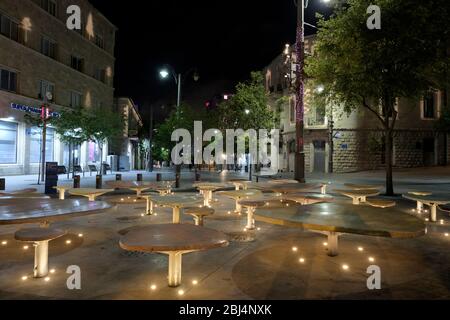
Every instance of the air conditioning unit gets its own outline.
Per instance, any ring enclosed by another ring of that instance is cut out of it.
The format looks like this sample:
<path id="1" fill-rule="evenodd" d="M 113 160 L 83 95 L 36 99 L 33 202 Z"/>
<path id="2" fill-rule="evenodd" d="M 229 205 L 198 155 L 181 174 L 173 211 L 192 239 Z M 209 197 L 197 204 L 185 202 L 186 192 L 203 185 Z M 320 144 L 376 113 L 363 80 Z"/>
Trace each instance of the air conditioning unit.
<path id="1" fill-rule="evenodd" d="M 110 166 L 113 172 L 115 172 L 119 171 L 119 157 L 116 155 L 110 155 L 108 156 L 107 157 L 107 162 Z"/>

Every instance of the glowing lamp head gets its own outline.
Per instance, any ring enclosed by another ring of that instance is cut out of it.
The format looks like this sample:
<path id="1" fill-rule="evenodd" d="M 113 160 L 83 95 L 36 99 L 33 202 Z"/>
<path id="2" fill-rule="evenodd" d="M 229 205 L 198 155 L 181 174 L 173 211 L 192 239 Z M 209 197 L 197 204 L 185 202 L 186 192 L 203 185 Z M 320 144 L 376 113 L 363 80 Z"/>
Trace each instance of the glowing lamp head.
<path id="1" fill-rule="evenodd" d="M 169 72 L 165 69 L 164 69 L 159 72 L 160 76 L 162 79 L 166 79 L 169 75 Z"/>

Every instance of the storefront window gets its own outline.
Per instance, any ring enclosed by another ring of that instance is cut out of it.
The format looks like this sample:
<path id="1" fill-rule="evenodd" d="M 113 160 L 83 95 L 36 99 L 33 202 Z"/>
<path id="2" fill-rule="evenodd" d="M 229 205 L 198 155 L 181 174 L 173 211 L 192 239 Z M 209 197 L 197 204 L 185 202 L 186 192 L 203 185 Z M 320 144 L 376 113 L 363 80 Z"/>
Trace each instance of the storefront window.
<path id="1" fill-rule="evenodd" d="M 17 142 L 18 124 L 11 122 L 0 121 L 0 164 L 17 164 Z"/>
<path id="2" fill-rule="evenodd" d="M 100 150 L 97 144 L 93 142 L 89 142 L 88 145 L 88 161 L 91 162 L 99 162 L 101 161 Z"/>
<path id="3" fill-rule="evenodd" d="M 41 157 L 41 149 L 42 129 L 37 127 L 32 127 L 30 130 L 30 163 L 40 163 Z M 46 139 L 46 151 L 45 162 L 54 161 L 54 129 L 47 128 Z"/>
<path id="4" fill-rule="evenodd" d="M 72 163 L 72 162 L 76 165 L 80 165 L 81 146 L 72 147 L 71 149 L 73 153 L 73 159 L 72 157 L 69 161 L 69 158 L 71 155 L 69 151 L 70 151 L 69 145 L 65 144 L 64 143 L 63 160 L 63 165 L 69 168 L 69 162 Z"/>

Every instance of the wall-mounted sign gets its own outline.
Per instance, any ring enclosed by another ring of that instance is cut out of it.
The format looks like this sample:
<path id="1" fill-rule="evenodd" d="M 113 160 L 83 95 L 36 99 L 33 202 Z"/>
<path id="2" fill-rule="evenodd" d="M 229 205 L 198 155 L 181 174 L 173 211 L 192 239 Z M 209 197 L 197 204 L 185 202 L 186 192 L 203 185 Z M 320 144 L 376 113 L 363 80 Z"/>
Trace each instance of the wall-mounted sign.
<path id="1" fill-rule="evenodd" d="M 341 144 L 341 149 L 346 150 L 348 149 L 348 144 Z"/>
<path id="2" fill-rule="evenodd" d="M 28 113 L 31 113 L 40 115 L 42 117 L 43 112 L 42 114 L 44 108 L 41 107 L 35 107 L 17 104 L 18 103 L 11 103 L 10 105 L 11 109 L 12 109 Z M 46 108 L 45 113 L 50 117 L 60 117 L 60 114 L 57 112 L 49 112 L 49 110 L 50 109 Z"/>

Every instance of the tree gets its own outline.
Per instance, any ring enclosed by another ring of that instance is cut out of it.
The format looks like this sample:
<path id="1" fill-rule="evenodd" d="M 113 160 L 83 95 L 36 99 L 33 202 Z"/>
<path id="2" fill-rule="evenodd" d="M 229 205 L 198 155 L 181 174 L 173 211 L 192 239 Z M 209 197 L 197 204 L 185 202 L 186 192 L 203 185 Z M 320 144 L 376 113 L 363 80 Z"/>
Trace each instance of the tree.
<path id="1" fill-rule="evenodd" d="M 99 146 L 100 152 L 100 161 L 101 165 L 100 172 L 101 176 L 103 173 L 103 149 L 106 142 L 117 138 L 118 139 L 123 135 L 125 122 L 124 115 L 115 113 L 105 108 L 92 108 L 94 109 L 84 110 L 84 114 L 83 119 L 85 123 L 81 124 L 83 133 L 87 140 L 95 142 Z"/>
<path id="2" fill-rule="evenodd" d="M 272 109 L 269 104 L 269 97 L 264 84 L 264 75 L 260 72 L 251 72 L 249 81 L 237 83 L 236 87 L 236 93 L 223 103 L 219 104 L 215 119 L 218 128 L 223 131 L 227 129 L 241 129 L 245 130 L 252 129 L 256 130 L 263 129 L 269 130 L 277 127 L 277 112 Z M 237 139 L 246 139 L 246 145 L 248 146 L 246 137 L 244 136 Z"/>
<path id="3" fill-rule="evenodd" d="M 72 153 L 72 148 L 85 142 L 90 141 L 97 143 L 100 150 L 100 156 L 103 160 L 103 149 L 104 143 L 120 137 L 123 133 L 125 121 L 123 114 L 114 113 L 110 110 L 103 108 L 78 108 L 74 109 L 66 109 L 62 111 L 60 117 L 52 119 L 51 125 L 55 128 L 56 133 L 60 134 L 60 139 L 69 145 Z M 100 175 L 103 175 L 103 166 L 100 170 Z M 101 166 L 104 163 L 101 161 Z"/>
<path id="4" fill-rule="evenodd" d="M 306 64 L 306 74 L 313 79 L 313 83 L 323 85 L 327 103 L 344 109 L 347 113 L 360 108 L 366 109 L 378 119 L 380 127 L 384 132 L 386 167 L 386 194 L 394 195 L 393 178 L 393 135 L 397 118 L 395 106 L 397 98 L 412 98 L 419 99 L 431 90 L 446 88 L 448 81 L 449 60 L 448 54 L 450 30 L 449 25 L 450 3 L 446 0 L 349 0 L 338 4 L 333 15 L 328 20 L 320 19 L 318 32 L 313 56 L 308 58 Z M 378 5 L 381 9 L 382 27 L 378 30 L 369 30 L 366 23 L 369 16 L 367 9 L 371 5 Z"/>
<path id="5" fill-rule="evenodd" d="M 69 179 L 70 172 L 72 169 L 72 174 L 75 175 L 74 165 L 75 167 L 74 150 L 75 148 L 88 140 L 88 138 L 83 134 L 82 125 L 85 121 L 85 115 L 82 108 L 77 108 L 73 110 L 71 109 L 65 109 L 60 113 L 60 117 L 51 119 L 51 124 L 55 131 L 59 136 L 60 141 L 68 145 L 69 147 L 69 166 L 67 174 Z"/>
<path id="6" fill-rule="evenodd" d="M 276 118 L 275 113 L 269 106 L 268 96 L 264 84 L 264 78 L 261 72 L 252 72 L 249 81 L 238 83 L 236 87 L 236 93 L 227 100 L 218 106 L 216 122 L 218 128 L 223 130 L 228 129 L 241 129 L 245 130 L 250 129 L 270 129 L 274 128 Z"/>

